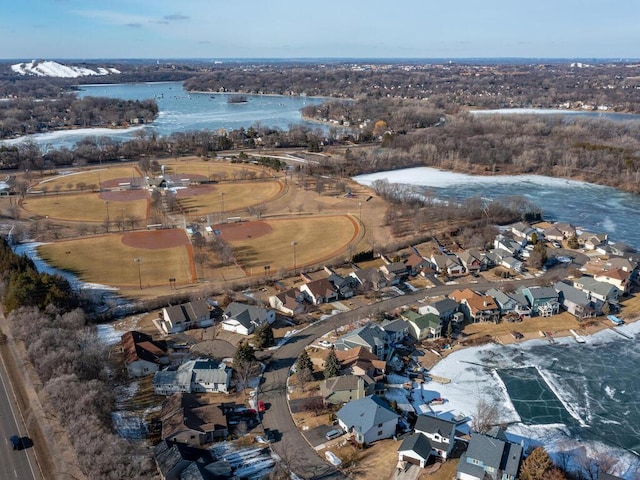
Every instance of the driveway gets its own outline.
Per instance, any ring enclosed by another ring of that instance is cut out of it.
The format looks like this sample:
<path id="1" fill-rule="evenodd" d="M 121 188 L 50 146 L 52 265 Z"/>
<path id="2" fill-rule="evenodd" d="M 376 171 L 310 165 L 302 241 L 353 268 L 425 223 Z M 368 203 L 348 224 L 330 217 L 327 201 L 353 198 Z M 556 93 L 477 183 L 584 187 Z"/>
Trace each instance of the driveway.
<path id="1" fill-rule="evenodd" d="M 335 425 L 321 425 L 319 426 L 305 432 L 304 431 L 304 435 L 309 443 L 314 447 L 322 445 L 328 441 L 325 436 L 328 431 L 340 428 Z M 342 440 L 342 438 L 339 439 Z"/>

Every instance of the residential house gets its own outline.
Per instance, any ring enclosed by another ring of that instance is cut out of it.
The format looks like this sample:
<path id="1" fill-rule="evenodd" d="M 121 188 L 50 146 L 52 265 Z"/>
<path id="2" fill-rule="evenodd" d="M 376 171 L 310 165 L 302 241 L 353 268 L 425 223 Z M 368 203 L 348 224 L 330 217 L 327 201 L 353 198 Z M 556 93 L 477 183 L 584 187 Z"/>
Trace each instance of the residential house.
<path id="1" fill-rule="evenodd" d="M 449 297 L 461 304 L 460 309 L 465 315 L 466 319 L 472 322 L 489 321 L 498 322 L 500 317 L 500 311 L 493 297 L 488 295 L 484 295 L 467 288 L 463 290 L 456 290 L 449 295 Z"/>
<path id="2" fill-rule="evenodd" d="M 355 295 L 357 287 L 359 286 L 359 282 L 354 278 L 350 276 L 341 276 L 334 273 L 331 273 L 328 278 L 334 289 L 337 293 L 339 298 L 343 299 L 347 299 L 352 297 Z"/>
<path id="3" fill-rule="evenodd" d="M 595 280 L 608 283 L 618 288 L 622 294 L 628 294 L 631 287 L 630 277 L 632 273 L 619 268 L 612 268 L 608 270 L 603 270 L 595 273 L 593 277 Z"/>
<path id="4" fill-rule="evenodd" d="M 522 446 L 482 434 L 475 434 L 470 439 L 467 451 L 460 458 L 456 475 L 456 480 L 516 480 L 523 454 Z"/>
<path id="5" fill-rule="evenodd" d="M 382 323 L 381 325 L 387 334 L 391 343 L 401 343 L 408 334 L 409 330 L 409 326 L 404 319 L 398 318 L 400 319 L 389 320 Z"/>
<path id="6" fill-rule="evenodd" d="M 367 291 L 372 290 L 377 291 L 386 286 L 387 284 L 386 280 L 383 274 L 379 269 L 371 267 L 372 268 L 359 269 L 361 268 L 356 269 L 352 272 L 349 275 L 357 280 L 362 290 Z"/>
<path id="7" fill-rule="evenodd" d="M 530 317 L 532 312 L 527 300 L 522 294 L 517 292 L 509 293 L 493 288 L 486 292 L 486 294 L 494 298 L 503 316 L 512 312 L 522 319 Z"/>
<path id="8" fill-rule="evenodd" d="M 346 432 L 353 434 L 358 444 L 370 444 L 375 441 L 391 437 L 395 435 L 399 417 L 382 398 L 376 395 L 371 395 L 345 404 L 336 414 L 340 427 Z"/>
<path id="9" fill-rule="evenodd" d="M 437 254 L 433 253 L 431 257 L 431 262 L 433 265 L 436 272 L 450 276 L 455 276 L 462 275 L 465 271 L 465 270 L 457 256 L 453 254 Z"/>
<path id="10" fill-rule="evenodd" d="M 372 378 L 365 376 L 347 375 L 337 376 L 325 380 L 320 383 L 320 392 L 325 403 L 337 405 L 360 399 L 373 394 L 384 391 L 384 386 L 375 382 Z"/>
<path id="11" fill-rule="evenodd" d="M 193 394 L 185 393 L 178 393 L 168 397 L 163 403 L 161 412 L 162 430 L 162 439 L 165 440 L 199 447 L 217 440 L 224 440 L 228 435 L 228 426 L 226 416 L 219 405 L 214 405 L 203 402 Z"/>
<path id="12" fill-rule="evenodd" d="M 154 458 L 161 480 L 180 480 L 185 479 L 194 480 L 205 480 L 206 477 L 194 475 L 190 472 L 196 464 L 206 465 L 213 462 L 213 458 L 212 453 L 208 450 L 177 442 L 167 441 L 162 440 L 159 444 L 154 447 Z M 230 476 L 232 471 L 231 465 L 227 465 L 226 473 Z"/>
<path id="13" fill-rule="evenodd" d="M 585 292 L 563 282 L 558 282 L 554 285 L 554 289 L 558 292 L 559 297 L 558 299 L 560 304 L 566 311 L 575 316 L 580 320 L 589 317 L 595 316 L 598 312 L 594 303 L 590 300 Z M 601 302 L 598 306 L 601 307 Z"/>
<path id="14" fill-rule="evenodd" d="M 158 371 L 160 367 L 168 365 L 170 360 L 166 341 L 156 341 L 150 336 L 141 332 L 135 331 L 129 331 L 121 336 L 121 343 L 124 354 L 124 359 L 128 374 L 134 377 L 139 377 L 154 373 Z"/>
<path id="15" fill-rule="evenodd" d="M 458 255 L 458 257 L 462 265 L 468 273 L 483 271 L 487 269 L 488 262 L 483 254 L 476 250 L 471 249 L 464 251 Z"/>
<path id="16" fill-rule="evenodd" d="M 557 222 L 553 224 L 553 227 L 560 231 L 563 234 L 564 238 L 568 239 L 574 236 L 576 236 L 576 230 L 574 226 L 568 223 L 558 222 Z"/>
<path id="17" fill-rule="evenodd" d="M 389 351 L 389 336 L 382 327 L 376 324 L 369 323 L 365 325 L 349 332 L 338 339 L 335 344 L 335 350 L 348 350 L 357 347 L 363 347 L 370 352 L 376 355 L 378 359 L 385 359 Z"/>
<path id="18" fill-rule="evenodd" d="M 446 461 L 453 449 L 455 442 L 455 435 L 456 423 L 431 415 L 420 415 L 417 419 L 414 428 L 415 432 L 423 434 L 429 439 L 432 449 L 432 453 Z"/>
<path id="19" fill-rule="evenodd" d="M 211 310 L 205 300 L 198 300 L 182 304 L 163 308 L 160 317 L 160 324 L 165 333 L 176 333 L 184 331 L 188 329 L 197 327 L 204 328 L 213 325 L 211 317 Z"/>
<path id="20" fill-rule="evenodd" d="M 510 270 L 517 272 L 524 272 L 524 266 L 523 262 L 519 260 L 512 256 L 506 256 L 501 258 L 500 265 Z"/>
<path id="21" fill-rule="evenodd" d="M 310 299 L 312 303 L 316 305 L 324 303 L 328 303 L 338 299 L 338 294 L 331 282 L 326 278 L 316 280 L 304 284 L 300 287 L 300 291 L 305 293 Z"/>
<path id="22" fill-rule="evenodd" d="M 285 314 L 293 316 L 293 315 L 303 313 L 305 309 L 306 294 L 303 293 L 294 288 L 293 288 L 269 297 L 269 305 L 273 308 Z"/>
<path id="23" fill-rule="evenodd" d="M 379 268 L 387 281 L 388 285 L 396 285 L 406 280 L 409 274 L 407 267 L 404 262 L 389 262 L 391 263 L 386 263 Z"/>
<path id="24" fill-rule="evenodd" d="M 171 395 L 175 393 L 229 393 L 230 382 L 232 370 L 223 363 L 219 364 L 212 360 L 197 359 L 185 362 L 175 369 L 171 368 L 159 371 L 154 374 L 153 385 L 155 393 L 159 395 Z"/>
<path id="25" fill-rule="evenodd" d="M 503 234 L 498 234 L 494 240 L 494 248 L 497 250 L 503 250 L 507 252 L 512 256 L 516 256 L 524 247 L 527 243 L 527 239 L 522 239 L 518 241 L 510 237 Z"/>
<path id="26" fill-rule="evenodd" d="M 558 293 L 554 288 L 550 287 L 533 286 L 531 287 L 524 287 L 518 291 L 524 295 L 528 302 L 534 315 L 539 315 L 543 317 L 547 317 L 558 313 L 560 305 L 558 299 Z"/>
<path id="27" fill-rule="evenodd" d="M 419 466 L 421 468 L 425 468 L 432 452 L 432 448 L 428 438 L 424 435 L 420 433 L 414 433 L 404 438 L 404 439 L 398 449 L 398 458 L 400 462 L 405 462 Z"/>
<path id="28" fill-rule="evenodd" d="M 638 262 L 635 260 L 633 255 L 629 254 L 625 257 L 619 256 L 612 256 L 606 261 L 603 269 L 606 270 L 616 269 L 620 269 L 630 274 L 629 279 L 629 283 L 637 283 L 639 275 Z"/>
<path id="29" fill-rule="evenodd" d="M 451 320 L 459 309 L 459 303 L 450 298 L 443 298 L 427 305 L 419 307 L 418 312 L 422 314 L 432 313 L 438 316 L 443 324 L 445 324 Z"/>
<path id="30" fill-rule="evenodd" d="M 545 230 L 545 238 L 550 241 L 554 241 L 561 242 L 565 239 L 565 236 L 563 232 L 554 225 L 552 226 L 551 226 Z"/>
<path id="31" fill-rule="evenodd" d="M 409 334 L 417 340 L 421 340 L 429 338 L 440 338 L 442 331 L 442 323 L 439 317 L 432 313 L 427 313 L 422 315 L 412 310 L 407 310 L 401 313 L 401 315 L 409 325 Z"/>
<path id="32" fill-rule="evenodd" d="M 518 222 L 511 225 L 510 228 L 511 233 L 520 239 L 524 239 L 528 242 L 532 242 L 536 241 L 540 238 L 541 234 L 537 232 L 537 230 L 530 225 L 522 222 Z"/>
<path id="33" fill-rule="evenodd" d="M 609 283 L 596 280 L 592 277 L 583 276 L 573 281 L 574 287 L 575 287 L 585 292 L 592 301 L 598 301 L 604 303 L 608 303 L 612 305 L 617 305 L 619 291 L 617 287 Z"/>
<path id="34" fill-rule="evenodd" d="M 433 273 L 432 265 L 429 259 L 424 258 L 414 247 L 409 255 L 404 261 L 404 263 L 409 273 L 409 275 L 414 276 L 420 274 L 424 275 L 428 273 Z"/>
<path id="35" fill-rule="evenodd" d="M 232 302 L 226 309 L 223 314 L 221 325 L 224 330 L 230 331 L 244 335 L 248 335 L 252 333 L 258 328 L 262 327 L 265 323 L 272 324 L 275 320 L 275 311 L 262 308 L 257 306 L 244 304 L 237 302 Z"/>
<path id="36" fill-rule="evenodd" d="M 341 374 L 347 374 L 359 376 L 366 376 L 371 378 L 378 382 L 383 381 L 385 377 L 387 366 L 385 361 L 379 359 L 376 355 L 372 353 L 364 347 L 358 347 L 347 350 L 336 350 L 336 355 L 341 365 Z"/>
<path id="37" fill-rule="evenodd" d="M 595 234 L 588 232 L 584 232 L 577 237 L 579 242 L 586 250 L 595 250 L 602 245 L 606 244 L 609 236 L 605 233 Z"/>

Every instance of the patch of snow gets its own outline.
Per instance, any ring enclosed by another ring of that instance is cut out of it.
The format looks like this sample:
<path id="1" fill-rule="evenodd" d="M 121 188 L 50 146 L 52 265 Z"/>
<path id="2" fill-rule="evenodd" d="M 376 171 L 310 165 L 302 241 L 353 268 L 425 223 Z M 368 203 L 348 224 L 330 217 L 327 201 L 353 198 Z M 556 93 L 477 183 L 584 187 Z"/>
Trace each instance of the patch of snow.
<path id="1" fill-rule="evenodd" d="M 20 75 L 25 75 L 47 77 L 70 78 L 76 78 L 84 76 L 102 76 L 120 73 L 116 68 L 109 68 L 99 67 L 95 70 L 85 67 L 64 65 L 53 61 L 42 61 L 34 60 L 30 62 L 11 65 L 11 70 Z"/>

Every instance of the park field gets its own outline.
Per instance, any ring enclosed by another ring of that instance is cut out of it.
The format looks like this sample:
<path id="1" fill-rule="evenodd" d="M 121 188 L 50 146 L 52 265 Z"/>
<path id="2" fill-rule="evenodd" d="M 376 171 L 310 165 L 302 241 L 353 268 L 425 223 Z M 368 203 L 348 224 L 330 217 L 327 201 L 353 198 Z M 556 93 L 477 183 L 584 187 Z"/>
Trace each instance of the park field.
<path id="1" fill-rule="evenodd" d="M 56 176 L 40 182 L 34 189 L 39 190 L 46 186 L 49 192 L 61 191 L 80 190 L 77 186 L 80 183 L 97 186 L 106 182 L 113 181 L 120 179 L 124 181 L 129 181 L 133 178 L 141 178 L 140 172 L 134 165 L 122 166 L 118 165 L 88 170 L 81 170 L 63 175 Z"/>
<path id="2" fill-rule="evenodd" d="M 225 181 L 247 179 L 250 177 L 259 178 L 271 176 L 268 169 L 252 164 L 243 163 L 239 164 L 226 161 L 212 160 L 205 161 L 196 157 L 185 157 L 179 160 L 171 159 L 164 159 L 158 163 L 165 166 L 165 174 L 170 175 L 189 174 L 194 174 L 201 175 L 215 181 Z"/>
<path id="3" fill-rule="evenodd" d="M 148 248 L 125 245 L 122 241 L 124 234 L 113 234 L 83 239 L 56 242 L 42 245 L 39 249 L 40 256 L 55 266 L 78 274 L 83 281 L 109 285 L 122 288 L 138 287 L 140 278 L 144 288 L 167 284 L 169 278 L 175 278 L 177 285 L 191 284 L 196 280 L 190 245 L 184 231 L 179 231 L 184 237 L 184 244 L 168 248 Z M 126 235 L 143 235 L 148 232 L 134 232 Z M 140 259 L 140 277 L 138 271 L 138 264 L 133 259 Z"/>
<path id="4" fill-rule="evenodd" d="M 225 216 L 247 216 L 247 208 L 259 205 L 268 211 L 268 203 L 282 192 L 283 187 L 281 182 L 273 180 L 261 181 L 222 183 L 214 185 L 200 185 L 177 191 L 177 198 L 182 208 L 187 211 L 189 216 L 200 216 L 210 214 L 220 215 L 219 220 L 223 220 L 221 216 L 224 209 Z"/>
<path id="5" fill-rule="evenodd" d="M 59 195 L 53 194 L 37 196 L 33 195 L 28 196 L 22 203 L 22 207 L 30 213 L 53 219 L 86 222 L 104 222 L 108 215 L 111 221 L 125 217 L 126 221 L 133 218 L 143 221 L 147 218 L 148 201 L 144 199 L 134 200 L 110 201 L 106 203 L 99 193 L 88 192 L 90 193 L 66 194 Z"/>
<path id="6" fill-rule="evenodd" d="M 295 249 L 295 265 L 298 270 L 307 265 L 317 264 L 334 257 L 346 251 L 349 244 L 355 240 L 359 232 L 358 223 L 349 215 L 328 215 L 297 218 L 275 219 L 269 219 L 263 220 L 272 230 L 256 237 L 233 240 L 229 240 L 238 263 L 243 266 L 247 274 L 252 275 L 264 274 L 264 267 L 269 265 L 271 274 L 282 268 L 291 270 L 294 266 L 294 247 L 291 242 L 296 242 Z"/>

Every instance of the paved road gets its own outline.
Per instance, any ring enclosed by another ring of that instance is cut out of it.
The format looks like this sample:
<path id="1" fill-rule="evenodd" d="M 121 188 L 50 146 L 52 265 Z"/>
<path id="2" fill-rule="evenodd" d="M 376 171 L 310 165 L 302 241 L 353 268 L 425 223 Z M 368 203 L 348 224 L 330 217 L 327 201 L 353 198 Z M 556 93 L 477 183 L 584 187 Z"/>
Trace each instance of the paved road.
<path id="1" fill-rule="evenodd" d="M 31 449 L 14 451 L 9 441 L 9 437 L 13 435 L 18 435 L 21 437 L 26 437 L 26 429 L 22 421 L 14 401 L 10 383 L 5 370 L 4 364 L 0 364 L 0 478 L 4 480 L 16 479 L 19 480 L 41 479 L 36 474 L 35 460 Z"/>
<path id="2" fill-rule="evenodd" d="M 447 294 L 457 289 L 467 287 L 483 291 L 493 287 L 499 286 L 499 282 L 491 282 L 481 279 L 476 283 L 449 285 L 440 285 L 430 289 L 394 298 L 335 315 L 329 319 L 311 325 L 273 353 L 264 375 L 265 380 L 260 395 L 262 400 L 272 405 L 263 418 L 264 427 L 281 432 L 281 440 L 273 444 L 274 449 L 296 474 L 306 479 L 347 479 L 347 477 L 324 461 L 310 445 L 298 430 L 293 421 L 289 409 L 286 394 L 286 382 L 290 369 L 305 347 L 321 336 L 338 327 L 367 317 L 382 311 L 388 311 L 404 305 L 414 303 L 426 296 L 435 296 Z M 529 279 L 508 281 L 513 286 L 538 284 L 542 278 L 565 277 L 568 266 L 559 265 L 548 271 L 542 277 Z"/>

